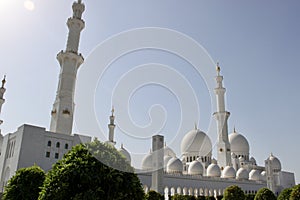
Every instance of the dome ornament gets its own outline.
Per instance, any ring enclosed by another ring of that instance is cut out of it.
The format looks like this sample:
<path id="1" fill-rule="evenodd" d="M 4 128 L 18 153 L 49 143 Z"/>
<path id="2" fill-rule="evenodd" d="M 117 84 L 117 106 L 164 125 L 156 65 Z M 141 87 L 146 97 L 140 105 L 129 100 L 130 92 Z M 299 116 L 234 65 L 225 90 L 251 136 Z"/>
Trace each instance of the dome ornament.
<path id="1" fill-rule="evenodd" d="M 217 62 L 216 70 L 217 72 L 218 77 L 220 74 L 220 69 L 219 62 Z"/>
<path id="2" fill-rule="evenodd" d="M 114 106 L 112 106 L 111 115 L 112 116 L 114 116 L 114 112 L 115 112 Z"/>
<path id="3" fill-rule="evenodd" d="M 6 82 L 6 75 L 4 75 L 4 77 L 2 81 L 2 87 L 3 89 Z"/>

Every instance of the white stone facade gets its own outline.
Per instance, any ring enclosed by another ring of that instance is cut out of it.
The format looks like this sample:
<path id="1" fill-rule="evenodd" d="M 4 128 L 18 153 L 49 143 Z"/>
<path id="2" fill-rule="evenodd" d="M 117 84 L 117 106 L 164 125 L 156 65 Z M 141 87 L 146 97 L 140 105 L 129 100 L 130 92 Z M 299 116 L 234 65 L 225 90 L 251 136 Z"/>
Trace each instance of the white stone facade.
<path id="1" fill-rule="evenodd" d="M 18 128 L 17 132 L 6 134 L 3 138 L 3 142 L 0 147 L 1 151 L 0 160 L 0 191 L 3 192 L 3 187 L 7 182 L 15 173 L 18 169 L 32 166 L 35 164 L 39 166 L 44 170 L 47 171 L 51 169 L 52 165 L 62 158 L 64 154 L 68 152 L 74 145 L 81 143 L 86 143 L 91 141 L 91 137 L 76 134 L 72 135 L 68 135 L 55 133 L 48 131 L 44 128 L 25 124 Z"/>

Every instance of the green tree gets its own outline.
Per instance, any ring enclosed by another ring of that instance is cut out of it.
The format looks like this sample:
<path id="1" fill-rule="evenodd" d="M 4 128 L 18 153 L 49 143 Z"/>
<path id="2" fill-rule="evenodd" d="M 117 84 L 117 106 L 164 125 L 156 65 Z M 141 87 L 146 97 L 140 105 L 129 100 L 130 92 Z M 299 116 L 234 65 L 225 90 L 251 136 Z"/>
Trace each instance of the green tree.
<path id="1" fill-rule="evenodd" d="M 260 188 L 262 189 L 258 190 L 257 194 L 255 196 L 254 200 L 276 200 L 276 197 L 272 191 L 267 188 Z"/>
<path id="2" fill-rule="evenodd" d="M 74 147 L 64 156 L 62 160 L 58 161 L 47 174 L 38 200 L 43 200 L 80 199 L 98 200 L 112 199 L 117 200 L 126 199 L 139 200 L 144 199 L 144 193 L 141 184 L 137 175 L 133 173 L 133 169 L 122 155 L 113 147 L 96 140 L 86 145 L 81 144 Z M 123 171 L 117 170 L 122 167 Z"/>
<path id="3" fill-rule="evenodd" d="M 164 196 L 157 192 L 152 190 L 150 190 L 146 195 L 146 200 L 164 200 Z"/>
<path id="4" fill-rule="evenodd" d="M 300 198 L 300 184 L 297 185 L 292 188 L 292 190 L 290 194 L 290 200 L 299 200 Z"/>
<path id="5" fill-rule="evenodd" d="M 45 178 L 45 174 L 43 170 L 39 167 L 35 165 L 34 166 L 26 168 L 22 168 L 18 170 L 14 176 L 8 181 L 8 185 L 5 188 L 5 190 L 2 199 L 5 200 L 20 200 L 18 199 L 27 200 L 35 200 L 39 197 L 40 188 L 38 187 L 42 186 L 43 182 Z"/>
<path id="6" fill-rule="evenodd" d="M 245 195 L 242 189 L 239 187 L 235 185 L 234 185 L 227 187 L 224 192 L 223 200 L 243 200 L 245 199 Z"/>
<path id="7" fill-rule="evenodd" d="M 292 192 L 292 188 L 284 188 L 286 189 L 282 190 L 277 199 L 278 200 L 289 200 L 291 192 Z"/>
<path id="8" fill-rule="evenodd" d="M 194 196 L 189 195 L 185 195 L 175 194 L 176 195 L 172 196 L 171 200 L 195 200 L 198 199 Z"/>
<path id="9" fill-rule="evenodd" d="M 255 196 L 255 194 L 249 194 L 245 195 L 245 200 L 254 200 Z"/>

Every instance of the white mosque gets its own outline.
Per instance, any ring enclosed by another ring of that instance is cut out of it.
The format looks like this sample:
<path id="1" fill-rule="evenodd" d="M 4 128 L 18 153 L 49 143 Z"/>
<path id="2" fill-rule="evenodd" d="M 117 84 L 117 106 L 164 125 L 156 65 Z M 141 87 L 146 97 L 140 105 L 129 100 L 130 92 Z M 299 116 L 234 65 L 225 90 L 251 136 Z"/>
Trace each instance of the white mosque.
<path id="1" fill-rule="evenodd" d="M 231 185 L 238 185 L 248 194 L 253 194 L 263 187 L 267 187 L 277 194 L 284 188 L 295 186 L 294 173 L 283 171 L 279 159 L 271 154 L 265 161 L 265 166 L 258 166 L 254 157 L 250 157 L 249 151 L 250 147 L 246 138 L 234 130 L 232 134 L 228 134 L 227 121 L 230 115 L 225 106 L 225 89 L 222 84 L 224 78 L 220 73 L 220 68 L 217 64 L 216 86 L 215 91 L 217 102 L 217 111 L 213 114 L 217 123 L 218 138 L 217 145 L 217 160 L 212 157 L 212 142 L 207 135 L 196 127 L 184 136 L 181 143 L 181 155 L 177 156 L 172 149 L 164 144 L 164 137 L 160 135 L 152 136 L 152 151 L 142 159 L 142 169 L 136 171 L 146 192 L 152 189 L 164 194 L 167 200 L 168 195 L 181 194 L 212 196 L 222 195 L 225 188 Z M 44 128 L 25 124 L 18 128 L 14 133 L 0 134 L 0 193 L 18 168 L 28 167 L 37 164 L 46 171 L 70 149 L 74 145 L 91 141 L 91 137 L 72 133 L 74 106 L 74 95 L 77 71 L 84 60 L 78 50 L 80 34 L 85 25 L 82 17 L 85 7 L 81 0 L 73 3 L 73 16 L 67 20 L 69 31 L 66 50 L 59 52 L 57 56 L 61 69 L 56 97 L 51 114 L 51 122 L 49 132 Z M 115 122 L 114 109 L 110 117 L 108 144 L 115 145 L 114 136 Z M 4 101 L 5 85 L 6 81 L 4 77 L 0 91 L 0 112 Z M 120 151 L 126 158 L 129 163 L 131 162 L 130 154 L 122 145 Z"/>

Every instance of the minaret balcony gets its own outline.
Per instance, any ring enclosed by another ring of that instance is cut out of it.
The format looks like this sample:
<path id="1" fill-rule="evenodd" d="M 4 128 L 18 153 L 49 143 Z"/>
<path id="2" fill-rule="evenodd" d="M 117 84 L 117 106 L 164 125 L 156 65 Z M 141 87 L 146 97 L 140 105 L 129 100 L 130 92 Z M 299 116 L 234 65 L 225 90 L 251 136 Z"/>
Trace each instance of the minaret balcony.
<path id="1" fill-rule="evenodd" d="M 80 31 L 84 29 L 85 25 L 85 23 L 82 19 L 76 18 L 68 18 L 67 23 L 67 25 L 68 27 L 73 29 L 76 28 Z"/>
<path id="2" fill-rule="evenodd" d="M 78 67 L 84 62 L 84 59 L 81 53 L 78 54 L 77 52 L 67 51 L 60 51 L 57 55 L 57 59 L 59 62 L 60 66 L 62 66 L 62 63 L 67 59 L 71 60 L 75 60 L 77 64 L 77 68 Z"/>

